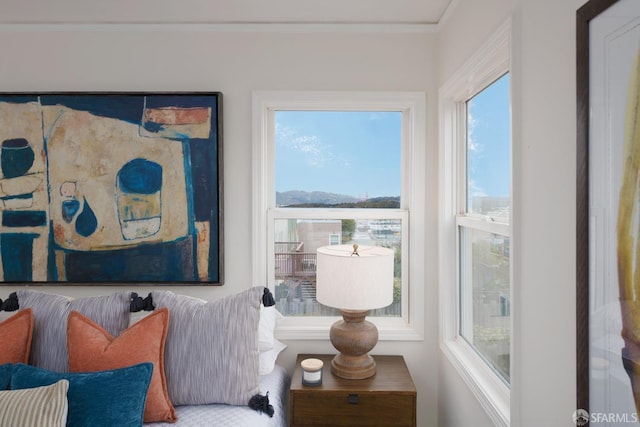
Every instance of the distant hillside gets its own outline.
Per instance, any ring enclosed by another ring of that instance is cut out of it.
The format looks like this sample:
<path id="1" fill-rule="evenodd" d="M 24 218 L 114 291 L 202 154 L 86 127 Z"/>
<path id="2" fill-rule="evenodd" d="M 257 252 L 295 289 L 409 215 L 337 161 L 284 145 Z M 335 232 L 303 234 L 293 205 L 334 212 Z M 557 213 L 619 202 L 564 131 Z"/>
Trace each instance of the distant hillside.
<path id="1" fill-rule="evenodd" d="M 316 191 L 312 192 L 298 191 L 288 191 L 286 192 L 276 192 L 276 205 L 283 207 L 326 207 L 349 208 L 399 208 L 400 197 L 385 197 L 373 198 L 366 200 L 360 200 L 352 196 Z"/>
<path id="2" fill-rule="evenodd" d="M 276 204 L 279 206 L 290 206 L 311 203 L 316 204 L 338 204 L 336 203 L 358 202 L 357 198 L 351 196 L 317 191 L 310 192 L 293 190 L 295 191 L 280 192 L 276 192 Z"/>

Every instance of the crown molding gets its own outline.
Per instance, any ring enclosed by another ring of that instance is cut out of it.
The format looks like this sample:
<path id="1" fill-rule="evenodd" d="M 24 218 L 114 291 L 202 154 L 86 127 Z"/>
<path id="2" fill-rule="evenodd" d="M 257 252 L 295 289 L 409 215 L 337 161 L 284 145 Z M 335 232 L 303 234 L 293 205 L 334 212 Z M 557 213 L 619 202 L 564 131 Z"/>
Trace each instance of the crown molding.
<path id="1" fill-rule="evenodd" d="M 459 4 L 461 0 L 451 0 L 447 7 L 435 26 L 436 26 L 435 32 L 439 32 L 449 19 L 453 15 L 454 11 Z"/>
<path id="2" fill-rule="evenodd" d="M 25 32 L 62 32 L 66 31 L 77 32 L 157 32 L 161 31 L 184 32 L 263 32 L 286 33 L 436 33 L 439 24 L 417 22 L 413 23 L 367 22 L 340 22 L 326 23 L 304 22 L 275 22 L 271 23 L 255 22 L 117 22 L 0 22 L 0 31 Z"/>

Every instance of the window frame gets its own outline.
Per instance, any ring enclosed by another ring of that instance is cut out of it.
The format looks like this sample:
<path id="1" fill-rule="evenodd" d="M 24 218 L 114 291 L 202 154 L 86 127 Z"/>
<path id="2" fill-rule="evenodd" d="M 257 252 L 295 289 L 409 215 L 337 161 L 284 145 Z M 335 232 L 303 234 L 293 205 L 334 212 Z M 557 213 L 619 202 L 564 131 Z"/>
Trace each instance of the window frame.
<path id="1" fill-rule="evenodd" d="M 402 248 L 410 254 L 402 274 L 407 285 L 402 294 L 403 305 L 401 317 L 366 317 L 379 329 L 379 340 L 422 340 L 424 336 L 424 264 L 418 254 L 425 254 L 425 197 L 423 189 L 426 177 L 424 169 L 425 153 L 426 98 L 424 92 L 367 92 L 335 91 L 254 91 L 252 95 L 253 188 L 252 195 L 252 278 L 253 284 L 267 285 L 273 292 L 274 282 L 270 262 L 273 258 L 272 237 L 270 228 L 276 211 L 298 218 L 350 218 L 365 217 L 373 209 L 322 209 L 323 215 L 318 215 L 318 209 L 275 208 L 275 156 L 274 125 L 275 111 L 284 110 L 388 111 L 402 111 L 401 209 L 375 209 L 376 216 L 383 215 L 402 219 L 407 230 L 403 237 Z M 313 339 L 329 339 L 329 327 L 339 318 L 332 316 L 292 316 L 283 318 L 276 331 L 276 336 L 284 340 Z"/>
<path id="2" fill-rule="evenodd" d="M 467 214 L 462 209 L 466 204 L 466 139 L 467 101 L 506 73 L 511 73 L 511 22 L 507 19 L 485 42 L 439 89 L 440 157 L 439 161 L 440 177 L 440 211 L 439 220 L 441 268 L 439 274 L 440 306 L 440 348 L 462 378 L 496 426 L 510 426 L 510 411 L 511 389 L 467 341 L 460 333 L 460 259 L 461 255 L 459 226 L 463 225 L 490 232 L 497 229 L 510 236 L 510 291 L 513 296 L 513 276 L 513 190 L 511 195 L 512 207 L 509 224 L 487 222 L 482 216 Z M 514 331 L 513 310 L 511 310 L 511 327 L 510 354 L 513 355 Z M 512 180 L 513 184 L 513 150 L 511 150 Z M 511 369 L 510 382 L 513 385 L 513 369 Z"/>

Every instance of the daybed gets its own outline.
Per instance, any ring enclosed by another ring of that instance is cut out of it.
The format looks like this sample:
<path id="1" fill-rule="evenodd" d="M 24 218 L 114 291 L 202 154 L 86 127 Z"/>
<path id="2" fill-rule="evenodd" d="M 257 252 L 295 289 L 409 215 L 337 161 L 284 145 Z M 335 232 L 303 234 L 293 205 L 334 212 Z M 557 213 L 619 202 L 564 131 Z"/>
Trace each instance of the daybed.
<path id="1" fill-rule="evenodd" d="M 8 412 L 2 405 L 3 396 L 34 402 L 41 397 L 20 398 L 16 394 L 40 392 L 59 397 L 67 389 L 66 401 L 60 403 L 59 412 L 63 412 L 66 404 L 66 426 L 87 426 L 140 425 L 143 418 L 145 426 L 235 427 L 286 426 L 286 405 L 290 379 L 285 369 L 275 363 L 278 355 L 286 347 L 272 336 L 279 314 L 272 305 L 271 293 L 264 287 L 253 287 L 244 291 L 209 302 L 168 291 L 152 291 L 144 299 L 133 292 L 122 291 L 107 295 L 75 299 L 25 288 L 0 301 L 0 377 L 0 392 L 0 425 Z M 32 407 L 27 409 L 31 416 L 35 413 Z"/>

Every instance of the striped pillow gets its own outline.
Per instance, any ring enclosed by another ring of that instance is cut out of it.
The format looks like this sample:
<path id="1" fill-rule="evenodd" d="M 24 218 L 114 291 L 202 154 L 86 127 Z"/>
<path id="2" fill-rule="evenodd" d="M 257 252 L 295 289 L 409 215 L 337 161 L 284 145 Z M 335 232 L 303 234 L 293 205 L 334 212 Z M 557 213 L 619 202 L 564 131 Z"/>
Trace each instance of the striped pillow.
<path id="1" fill-rule="evenodd" d="M 154 304 L 157 308 L 168 307 L 171 314 L 166 341 L 165 356 L 165 366 L 167 383 L 170 400 L 175 405 L 192 405 L 216 403 L 222 403 L 234 405 L 247 405 L 250 399 L 259 392 L 259 363 L 258 330 L 261 303 L 264 287 L 253 287 L 244 291 L 209 302 L 196 298 L 176 294 L 170 291 L 155 290 L 151 292 Z"/>
<path id="2" fill-rule="evenodd" d="M 30 289 L 19 289 L 17 293 L 20 309 L 32 308 L 34 320 L 33 327 L 33 335 L 31 345 L 30 364 L 45 369 L 58 372 L 68 372 L 68 358 L 66 340 L 67 317 L 72 310 L 78 311 L 91 319 L 102 327 L 113 336 L 119 336 L 127 327 L 129 322 L 130 292 L 122 291 L 109 295 L 73 299 L 61 295 L 51 294 Z"/>
<path id="3" fill-rule="evenodd" d="M 40 427 L 44 426 L 51 427 L 65 427 L 67 420 L 68 409 L 67 394 L 69 384 L 68 380 L 61 380 L 51 385 L 27 389 L 17 390 L 0 391 L 0 426 Z"/>

